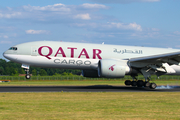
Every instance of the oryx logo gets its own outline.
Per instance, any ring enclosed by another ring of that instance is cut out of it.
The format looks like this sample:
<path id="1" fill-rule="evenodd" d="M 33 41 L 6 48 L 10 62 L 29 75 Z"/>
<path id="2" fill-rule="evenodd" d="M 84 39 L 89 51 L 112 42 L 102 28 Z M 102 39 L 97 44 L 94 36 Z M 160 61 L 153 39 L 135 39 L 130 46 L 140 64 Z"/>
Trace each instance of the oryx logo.
<path id="1" fill-rule="evenodd" d="M 116 65 L 112 65 L 109 69 L 109 70 L 114 71 L 114 66 Z"/>

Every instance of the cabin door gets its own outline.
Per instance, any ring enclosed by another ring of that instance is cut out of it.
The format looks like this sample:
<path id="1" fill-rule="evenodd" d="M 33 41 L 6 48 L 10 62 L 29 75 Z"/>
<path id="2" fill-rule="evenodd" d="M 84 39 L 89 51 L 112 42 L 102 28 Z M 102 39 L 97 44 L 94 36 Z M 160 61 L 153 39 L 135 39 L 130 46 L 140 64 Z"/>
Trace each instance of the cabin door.
<path id="1" fill-rule="evenodd" d="M 31 49 L 31 55 L 33 56 L 37 56 L 37 51 L 38 53 L 37 48 L 36 46 L 32 46 Z"/>

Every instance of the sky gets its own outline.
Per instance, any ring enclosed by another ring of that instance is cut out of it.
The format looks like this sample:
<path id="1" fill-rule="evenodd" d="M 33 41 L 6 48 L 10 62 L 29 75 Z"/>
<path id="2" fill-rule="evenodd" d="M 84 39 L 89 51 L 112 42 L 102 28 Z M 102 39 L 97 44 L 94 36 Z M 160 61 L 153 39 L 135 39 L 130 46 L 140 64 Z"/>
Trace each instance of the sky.
<path id="1" fill-rule="evenodd" d="M 171 48 L 180 49 L 180 4 L 180 0 L 4 0 L 0 0 L 0 58 L 4 59 L 2 53 L 12 46 L 22 43 L 26 42 L 37 41 L 56 41 L 90 43 L 95 43 L 100 44 L 104 42 L 104 44 L 129 45 L 134 46 L 159 47 L 164 48 Z"/>

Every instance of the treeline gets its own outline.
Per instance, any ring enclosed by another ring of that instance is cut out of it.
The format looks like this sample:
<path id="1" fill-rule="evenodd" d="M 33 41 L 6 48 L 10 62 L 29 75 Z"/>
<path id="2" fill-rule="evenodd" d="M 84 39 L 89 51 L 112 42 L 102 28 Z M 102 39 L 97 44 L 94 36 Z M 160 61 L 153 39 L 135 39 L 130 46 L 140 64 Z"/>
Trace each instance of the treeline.
<path id="1" fill-rule="evenodd" d="M 34 76 L 40 75 L 41 76 L 46 76 L 50 75 L 48 76 L 59 75 L 79 75 L 81 74 L 81 70 L 77 70 L 65 69 L 61 69 L 47 68 L 31 67 L 30 68 L 30 74 L 32 74 Z M 11 61 L 7 61 L 3 59 L 0 59 L 0 75 L 4 75 L 17 76 L 20 74 L 26 74 L 25 70 L 22 67 L 21 69 L 21 64 L 15 63 Z"/>

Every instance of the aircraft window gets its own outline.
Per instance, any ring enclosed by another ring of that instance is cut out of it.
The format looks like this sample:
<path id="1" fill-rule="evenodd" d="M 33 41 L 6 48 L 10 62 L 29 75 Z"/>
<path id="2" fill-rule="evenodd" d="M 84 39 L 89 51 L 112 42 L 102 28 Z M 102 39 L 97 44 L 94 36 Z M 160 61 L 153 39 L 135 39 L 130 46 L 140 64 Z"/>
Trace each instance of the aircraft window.
<path id="1" fill-rule="evenodd" d="M 8 49 L 10 50 L 17 50 L 17 47 L 12 47 L 10 48 Z"/>

